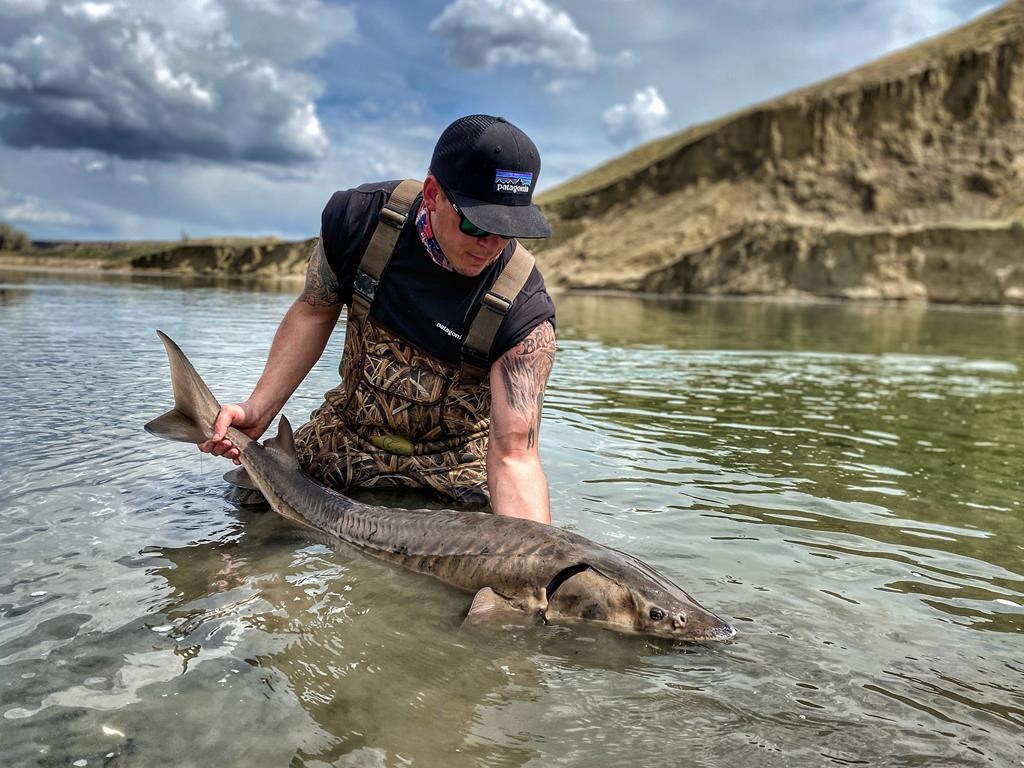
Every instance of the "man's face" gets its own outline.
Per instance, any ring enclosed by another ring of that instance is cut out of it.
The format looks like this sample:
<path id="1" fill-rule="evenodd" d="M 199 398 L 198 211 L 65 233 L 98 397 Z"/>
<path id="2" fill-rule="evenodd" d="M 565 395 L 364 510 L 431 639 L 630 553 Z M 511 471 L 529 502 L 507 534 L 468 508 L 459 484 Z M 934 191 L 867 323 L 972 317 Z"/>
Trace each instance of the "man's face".
<path id="1" fill-rule="evenodd" d="M 477 275 L 497 259 L 510 239 L 491 234 L 484 237 L 476 237 L 463 233 L 460 229 L 461 216 L 447 198 L 436 179 L 429 174 L 424 182 L 424 198 L 430 211 L 433 233 L 453 269 L 460 274 L 472 277 Z"/>

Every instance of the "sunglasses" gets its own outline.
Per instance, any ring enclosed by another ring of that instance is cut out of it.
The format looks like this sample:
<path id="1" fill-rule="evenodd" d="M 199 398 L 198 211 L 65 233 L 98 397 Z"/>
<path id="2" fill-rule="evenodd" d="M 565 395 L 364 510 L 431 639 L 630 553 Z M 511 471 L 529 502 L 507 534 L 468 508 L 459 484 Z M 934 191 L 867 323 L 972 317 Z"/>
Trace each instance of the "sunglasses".
<path id="1" fill-rule="evenodd" d="M 492 233 L 482 229 L 473 224 L 465 215 L 451 194 L 446 189 L 442 188 L 446 198 L 451 204 L 456 212 L 460 217 L 459 229 L 462 233 L 472 237 L 479 238 L 490 236 Z"/>

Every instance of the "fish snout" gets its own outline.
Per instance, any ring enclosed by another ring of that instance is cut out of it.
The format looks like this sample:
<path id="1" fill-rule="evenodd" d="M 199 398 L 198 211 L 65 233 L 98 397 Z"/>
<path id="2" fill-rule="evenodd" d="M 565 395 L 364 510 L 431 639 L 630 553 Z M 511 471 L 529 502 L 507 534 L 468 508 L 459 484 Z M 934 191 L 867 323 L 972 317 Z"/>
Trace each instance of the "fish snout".
<path id="1" fill-rule="evenodd" d="M 673 619 L 673 625 L 680 634 L 687 635 L 695 640 L 715 642 L 728 642 L 736 637 L 737 631 L 728 621 L 708 611 L 699 614 L 681 615 Z"/>
<path id="2" fill-rule="evenodd" d="M 672 620 L 672 628 L 677 631 L 685 627 L 687 623 L 687 619 L 684 613 L 678 613 Z"/>
<path id="3" fill-rule="evenodd" d="M 709 629 L 706 634 L 706 639 L 719 642 L 728 642 L 734 639 L 737 634 L 737 630 L 730 624 L 722 620 L 720 624 Z"/>

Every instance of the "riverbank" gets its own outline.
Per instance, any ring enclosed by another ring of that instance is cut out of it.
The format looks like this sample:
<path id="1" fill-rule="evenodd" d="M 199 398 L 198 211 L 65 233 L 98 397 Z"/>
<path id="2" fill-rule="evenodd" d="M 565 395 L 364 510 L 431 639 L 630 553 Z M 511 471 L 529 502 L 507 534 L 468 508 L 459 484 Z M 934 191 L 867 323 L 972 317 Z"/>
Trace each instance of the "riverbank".
<path id="1" fill-rule="evenodd" d="M 827 227 L 766 220 L 746 225 L 712 243 L 690 249 L 664 265 L 649 264 L 642 270 L 592 268 L 570 280 L 563 279 L 566 265 L 548 260 L 543 250 L 538 258 L 552 292 L 621 293 L 668 296 L 775 298 L 788 301 L 827 300 L 929 303 L 947 305 L 1024 307 L 1024 267 L 1017 255 L 1024 251 L 1024 224 L 1017 222 L 888 228 Z M 22 270 L 206 278 L 218 280 L 301 281 L 316 238 L 302 241 L 259 239 L 174 242 L 70 244 L 27 252 L 0 251 L 0 266 Z"/>
<path id="2" fill-rule="evenodd" d="M 302 279 L 315 238 L 303 241 L 281 241 L 271 238 L 218 238 L 198 241 L 140 242 L 49 243 L 31 251 L 0 251 L 0 266 L 22 269 L 68 270 L 113 273 L 164 274 L 180 276 L 198 276 L 224 278 Z"/>
<path id="3" fill-rule="evenodd" d="M 1024 243 L 1024 130 L 1024 2 L 1011 2 L 953 31 L 820 83 L 646 144 L 542 195 L 539 200 L 553 225 L 554 237 L 535 246 L 548 283 L 569 288 L 618 288 L 674 294 L 700 293 L 765 296 L 801 294 L 839 298 L 1019 305 L 1024 302 L 1024 268 L 1019 257 Z"/>

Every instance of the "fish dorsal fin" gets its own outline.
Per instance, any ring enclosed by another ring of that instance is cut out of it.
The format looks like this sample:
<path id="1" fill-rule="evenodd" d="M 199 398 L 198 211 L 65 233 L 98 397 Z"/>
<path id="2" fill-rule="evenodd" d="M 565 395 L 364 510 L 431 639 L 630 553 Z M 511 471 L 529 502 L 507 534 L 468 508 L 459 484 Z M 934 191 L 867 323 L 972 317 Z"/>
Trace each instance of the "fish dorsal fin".
<path id="1" fill-rule="evenodd" d="M 266 448 L 278 451 L 288 456 L 295 457 L 296 453 L 294 438 L 294 434 L 290 423 L 284 415 L 282 415 L 279 422 L 279 427 L 276 436 L 263 442 Z"/>

